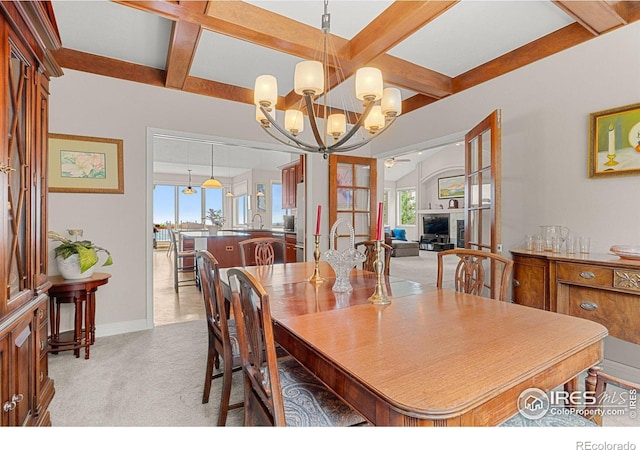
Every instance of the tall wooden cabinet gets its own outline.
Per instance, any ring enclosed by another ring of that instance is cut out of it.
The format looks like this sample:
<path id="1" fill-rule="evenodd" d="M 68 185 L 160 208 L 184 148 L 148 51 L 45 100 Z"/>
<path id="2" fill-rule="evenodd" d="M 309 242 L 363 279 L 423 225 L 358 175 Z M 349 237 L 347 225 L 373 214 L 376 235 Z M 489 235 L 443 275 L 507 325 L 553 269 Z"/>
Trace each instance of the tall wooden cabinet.
<path id="1" fill-rule="evenodd" d="M 281 168 L 282 184 L 282 209 L 293 209 L 297 208 L 297 184 L 304 182 L 304 170 L 305 164 L 304 155 L 301 155 L 299 160 L 288 164 Z"/>
<path id="2" fill-rule="evenodd" d="M 48 325 L 48 291 L 50 284 L 47 278 L 47 153 L 49 78 L 63 74 L 49 52 L 61 46 L 51 3 L 38 1 L 20 2 L 2 1 L 0 5 L 0 99 L 2 111 L 0 117 L 0 296 L 0 426 L 38 426 L 51 424 L 48 407 L 54 394 L 53 382 L 48 375 L 47 343 Z"/>

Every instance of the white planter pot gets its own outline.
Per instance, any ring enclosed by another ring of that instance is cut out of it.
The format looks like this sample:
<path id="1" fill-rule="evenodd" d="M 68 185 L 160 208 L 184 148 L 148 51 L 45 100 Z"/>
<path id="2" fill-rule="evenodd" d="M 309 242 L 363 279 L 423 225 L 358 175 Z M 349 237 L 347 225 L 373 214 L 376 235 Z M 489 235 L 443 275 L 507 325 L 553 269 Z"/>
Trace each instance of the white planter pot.
<path id="1" fill-rule="evenodd" d="M 218 231 L 219 231 L 219 227 L 215 225 L 212 225 L 207 227 L 210 235 L 217 235 Z"/>
<path id="2" fill-rule="evenodd" d="M 91 267 L 83 273 L 80 273 L 80 267 L 78 258 L 78 254 L 74 254 L 65 259 L 59 256 L 55 258 L 56 263 L 59 271 L 63 278 L 73 280 L 78 279 L 82 279 L 91 277 L 95 270 L 96 265 Z"/>

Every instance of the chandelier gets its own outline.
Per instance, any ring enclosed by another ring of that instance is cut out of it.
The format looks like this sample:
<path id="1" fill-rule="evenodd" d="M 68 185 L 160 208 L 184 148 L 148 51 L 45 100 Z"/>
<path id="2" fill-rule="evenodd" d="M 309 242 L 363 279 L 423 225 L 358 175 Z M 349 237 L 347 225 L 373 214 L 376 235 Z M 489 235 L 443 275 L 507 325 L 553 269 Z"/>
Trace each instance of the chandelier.
<path id="1" fill-rule="evenodd" d="M 256 106 L 256 119 L 270 136 L 285 145 L 310 152 L 321 152 L 326 159 L 329 153 L 350 151 L 361 147 L 386 130 L 401 112 L 401 95 L 399 89 L 393 88 L 383 89 L 383 80 L 381 70 L 371 67 L 364 67 L 357 70 L 355 78 L 355 96 L 363 103 L 363 111 L 358 115 L 346 107 L 336 108 L 329 105 L 330 77 L 330 66 L 334 68 L 333 78 L 337 80 L 336 86 L 344 81 L 344 74 L 340 66 L 330 35 L 330 15 L 327 11 L 328 0 L 325 0 L 322 18 L 322 48 L 321 61 L 311 60 L 301 62 L 296 65 L 294 77 L 294 91 L 302 96 L 298 109 L 289 109 L 285 110 L 284 128 L 276 122 L 277 80 L 273 75 L 261 75 L 256 78 L 254 93 L 254 102 Z M 303 106 L 306 111 L 315 142 L 309 143 L 299 139 L 298 134 L 304 130 Z M 351 140 L 362 127 L 369 131 L 369 137 Z M 354 124 L 347 133 L 347 122 Z M 318 119 L 324 119 L 323 127 L 318 124 Z M 330 55 L 334 55 L 330 65 Z"/>

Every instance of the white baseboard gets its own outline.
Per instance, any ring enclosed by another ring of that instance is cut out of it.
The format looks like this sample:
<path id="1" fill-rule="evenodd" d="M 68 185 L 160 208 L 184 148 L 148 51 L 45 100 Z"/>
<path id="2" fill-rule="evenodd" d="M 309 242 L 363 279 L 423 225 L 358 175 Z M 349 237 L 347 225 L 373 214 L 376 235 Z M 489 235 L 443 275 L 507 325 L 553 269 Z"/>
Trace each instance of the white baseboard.
<path id="1" fill-rule="evenodd" d="M 635 382 L 640 384 L 640 369 L 614 361 L 605 359 L 603 364 L 605 373 L 627 380 Z"/>
<path id="2" fill-rule="evenodd" d="M 146 320 L 140 320 L 125 322 L 105 324 L 103 325 L 96 324 L 96 337 L 102 337 L 121 334 L 138 331 L 148 330 L 153 328 L 153 324 L 151 324 Z"/>

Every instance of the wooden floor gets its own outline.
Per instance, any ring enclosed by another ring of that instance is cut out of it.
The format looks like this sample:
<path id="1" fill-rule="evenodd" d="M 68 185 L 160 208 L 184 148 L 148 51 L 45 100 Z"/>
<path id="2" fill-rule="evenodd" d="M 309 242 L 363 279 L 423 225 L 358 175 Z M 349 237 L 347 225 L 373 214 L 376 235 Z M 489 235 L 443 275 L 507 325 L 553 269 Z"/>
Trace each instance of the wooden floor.
<path id="1" fill-rule="evenodd" d="M 206 317 L 202 295 L 196 286 L 180 286 L 178 294 L 174 289 L 173 266 L 173 259 L 171 254 L 168 254 L 166 248 L 160 248 L 153 251 L 153 290 L 154 312 L 154 322 L 155 326 L 201 319 L 205 319 Z"/>

